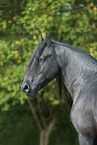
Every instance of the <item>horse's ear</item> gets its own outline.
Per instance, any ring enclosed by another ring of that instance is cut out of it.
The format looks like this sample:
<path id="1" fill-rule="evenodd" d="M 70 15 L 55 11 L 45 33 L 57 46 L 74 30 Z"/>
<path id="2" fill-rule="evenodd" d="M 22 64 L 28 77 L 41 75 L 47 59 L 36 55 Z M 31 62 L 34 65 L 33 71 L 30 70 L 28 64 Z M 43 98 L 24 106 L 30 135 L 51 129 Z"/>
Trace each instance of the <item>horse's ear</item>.
<path id="1" fill-rule="evenodd" d="M 44 39 L 41 33 L 41 42 L 45 40 Z"/>
<path id="2" fill-rule="evenodd" d="M 46 34 L 46 41 L 48 48 L 50 46 L 51 38 L 49 33 L 47 31 Z"/>

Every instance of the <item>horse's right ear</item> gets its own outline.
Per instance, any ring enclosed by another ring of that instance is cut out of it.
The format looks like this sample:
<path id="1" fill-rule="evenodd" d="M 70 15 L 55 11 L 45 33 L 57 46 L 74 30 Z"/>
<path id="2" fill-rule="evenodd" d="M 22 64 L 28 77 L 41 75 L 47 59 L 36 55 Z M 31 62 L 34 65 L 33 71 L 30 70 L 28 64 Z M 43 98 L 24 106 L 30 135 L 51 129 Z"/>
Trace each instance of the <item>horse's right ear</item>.
<path id="1" fill-rule="evenodd" d="M 44 40 L 43 36 L 42 35 L 41 33 L 41 42 L 45 41 Z"/>
<path id="2" fill-rule="evenodd" d="M 46 34 L 46 41 L 48 48 L 50 46 L 51 38 L 49 33 L 47 31 Z"/>

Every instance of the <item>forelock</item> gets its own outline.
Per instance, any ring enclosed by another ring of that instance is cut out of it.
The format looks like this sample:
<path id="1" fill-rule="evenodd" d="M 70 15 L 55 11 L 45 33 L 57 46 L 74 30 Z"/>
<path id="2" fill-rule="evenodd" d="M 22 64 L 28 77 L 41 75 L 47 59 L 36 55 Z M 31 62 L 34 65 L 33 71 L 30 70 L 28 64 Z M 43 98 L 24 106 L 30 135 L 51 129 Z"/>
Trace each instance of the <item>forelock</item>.
<path id="1" fill-rule="evenodd" d="M 36 50 L 37 52 L 37 56 L 39 57 L 42 53 L 43 52 L 46 45 L 46 42 L 44 41 L 41 43 L 40 43 Z"/>
<path id="2" fill-rule="evenodd" d="M 25 74 L 31 70 L 31 65 L 33 61 L 34 57 L 39 57 L 42 53 L 46 45 L 46 42 L 44 41 L 42 42 L 41 42 L 35 50 L 26 68 L 24 72 Z"/>

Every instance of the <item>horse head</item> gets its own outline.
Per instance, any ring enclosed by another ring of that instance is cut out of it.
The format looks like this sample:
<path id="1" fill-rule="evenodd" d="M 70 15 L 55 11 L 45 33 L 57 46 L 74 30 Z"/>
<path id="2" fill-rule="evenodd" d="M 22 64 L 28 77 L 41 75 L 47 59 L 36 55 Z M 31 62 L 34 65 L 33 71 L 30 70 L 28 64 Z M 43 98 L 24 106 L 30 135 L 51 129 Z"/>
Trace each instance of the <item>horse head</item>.
<path id="1" fill-rule="evenodd" d="M 41 42 L 37 48 L 36 49 L 28 65 L 25 70 L 26 75 L 25 76 L 24 80 L 22 84 L 21 89 L 25 94 L 29 96 L 33 96 L 37 94 L 39 90 L 45 86 L 47 84 L 53 79 L 56 77 L 59 71 L 59 68 L 57 60 L 54 46 L 51 40 L 50 35 L 49 33 L 46 33 L 46 40 L 43 39 L 42 34 L 41 37 Z"/>

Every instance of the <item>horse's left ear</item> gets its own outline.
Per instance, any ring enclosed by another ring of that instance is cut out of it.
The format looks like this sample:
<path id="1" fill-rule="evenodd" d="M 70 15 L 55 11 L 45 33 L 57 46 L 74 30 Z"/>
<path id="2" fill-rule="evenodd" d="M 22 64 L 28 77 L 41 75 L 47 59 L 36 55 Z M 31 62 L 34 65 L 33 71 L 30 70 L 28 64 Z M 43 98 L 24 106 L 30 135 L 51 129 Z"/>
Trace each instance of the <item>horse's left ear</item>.
<path id="1" fill-rule="evenodd" d="M 41 42 L 45 40 L 44 39 L 41 33 Z"/>
<path id="2" fill-rule="evenodd" d="M 46 41 L 48 48 L 50 46 L 51 38 L 49 33 L 47 31 L 46 34 Z"/>

